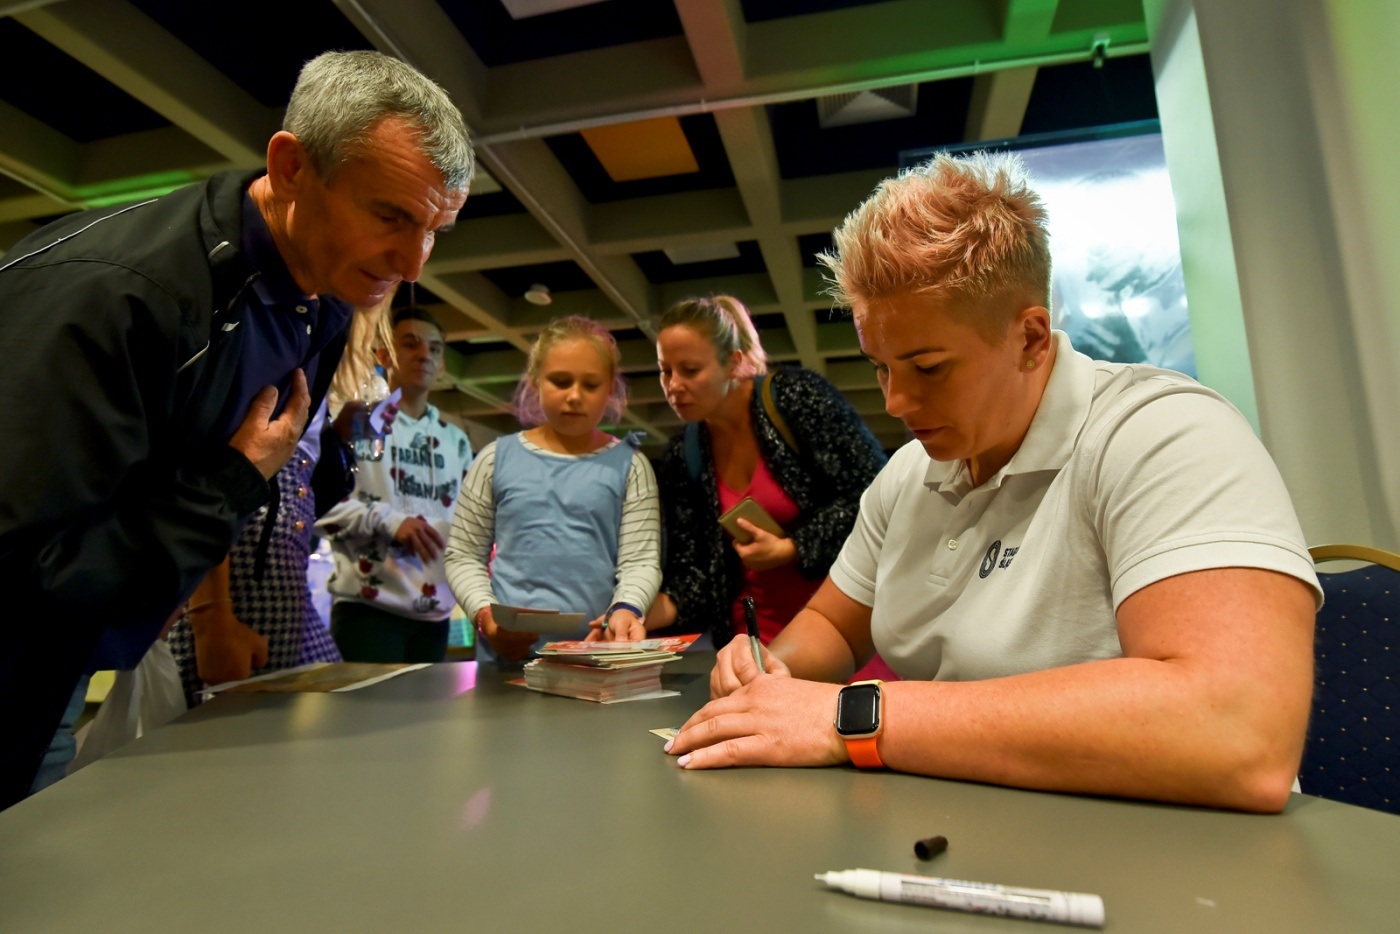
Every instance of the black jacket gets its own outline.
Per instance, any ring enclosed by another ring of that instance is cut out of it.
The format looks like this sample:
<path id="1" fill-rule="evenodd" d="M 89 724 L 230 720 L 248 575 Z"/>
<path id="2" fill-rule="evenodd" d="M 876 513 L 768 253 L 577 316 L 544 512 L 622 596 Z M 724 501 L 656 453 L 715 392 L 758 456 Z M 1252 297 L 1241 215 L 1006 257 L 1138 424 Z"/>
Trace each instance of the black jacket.
<path id="1" fill-rule="evenodd" d="M 165 618 L 228 552 L 246 518 L 269 498 L 268 485 L 251 463 L 217 434 L 218 421 L 243 349 L 240 296 L 258 274 L 241 253 L 243 194 L 257 173 L 226 173 L 140 205 L 87 212 L 59 220 L 21 241 L 0 259 L 0 488 L 0 573 L 11 605 L 37 597 L 44 616 L 101 618 L 109 625 L 147 625 Z M 344 346 L 343 334 L 326 346 L 312 393 L 313 409 L 323 396 Z"/>
<path id="2" fill-rule="evenodd" d="M 798 567 L 803 577 L 824 578 L 855 524 L 861 495 L 887 460 L 882 448 L 851 406 L 833 385 L 816 373 L 795 367 L 775 370 L 771 382 L 775 406 L 797 441 L 797 451 L 788 446 L 766 414 L 758 391 L 754 393 L 750 413 L 761 456 L 784 491 L 799 506 L 799 519 L 788 531 L 798 552 Z M 718 647 L 732 635 L 731 607 L 743 584 L 743 566 L 718 522 L 718 492 L 708 431 L 701 430 L 700 478 L 692 480 L 684 455 L 684 430 L 672 437 L 656 468 L 666 537 L 663 590 L 678 606 L 677 628 L 686 631 L 711 630 Z"/>

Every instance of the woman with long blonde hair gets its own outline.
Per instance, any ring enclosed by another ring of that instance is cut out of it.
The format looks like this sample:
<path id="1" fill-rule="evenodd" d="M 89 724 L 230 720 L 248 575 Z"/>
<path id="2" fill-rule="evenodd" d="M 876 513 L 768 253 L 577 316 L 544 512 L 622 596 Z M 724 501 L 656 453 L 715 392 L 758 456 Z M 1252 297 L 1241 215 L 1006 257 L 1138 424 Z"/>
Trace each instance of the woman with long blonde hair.
<path id="1" fill-rule="evenodd" d="M 649 629 L 679 623 L 683 629 L 710 629 L 717 648 L 747 622 L 744 597 L 751 598 L 761 641 L 770 642 L 805 604 L 822 581 L 855 522 L 861 494 L 885 463 L 884 451 L 847 400 L 823 376 L 794 366 L 768 370 L 766 355 L 746 308 L 734 297 L 722 295 L 683 300 L 660 318 L 657 347 L 661 383 L 669 404 L 687 425 L 672 438 L 658 465 L 667 533 L 666 563 L 662 591 L 646 620 Z M 778 535 L 741 518 L 734 524 L 742 533 L 734 538 L 719 524 L 719 517 L 745 498 L 753 499 L 781 527 Z M 876 659 L 873 668 L 883 675 L 885 667 Z"/>

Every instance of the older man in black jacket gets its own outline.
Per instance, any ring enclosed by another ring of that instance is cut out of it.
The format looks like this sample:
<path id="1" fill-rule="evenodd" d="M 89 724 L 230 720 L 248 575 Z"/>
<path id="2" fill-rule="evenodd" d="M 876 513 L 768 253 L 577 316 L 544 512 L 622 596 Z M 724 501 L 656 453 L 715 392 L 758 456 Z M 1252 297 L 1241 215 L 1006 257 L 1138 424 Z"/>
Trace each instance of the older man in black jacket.
<path id="1" fill-rule="evenodd" d="M 269 499 L 268 482 L 290 455 L 339 360 L 352 307 L 374 306 L 403 280 L 416 280 L 438 234 L 452 225 L 465 200 L 473 166 L 470 143 L 459 113 L 442 90 L 410 67 L 374 52 L 325 53 L 304 66 L 281 129 L 269 142 L 266 174 L 227 173 L 150 202 L 67 217 L 20 241 L 0 263 L 0 427 L 0 579 L 9 609 L 0 644 L 0 808 L 24 796 L 82 670 L 105 629 L 139 655 L 206 572 L 225 556 L 247 517 Z"/>

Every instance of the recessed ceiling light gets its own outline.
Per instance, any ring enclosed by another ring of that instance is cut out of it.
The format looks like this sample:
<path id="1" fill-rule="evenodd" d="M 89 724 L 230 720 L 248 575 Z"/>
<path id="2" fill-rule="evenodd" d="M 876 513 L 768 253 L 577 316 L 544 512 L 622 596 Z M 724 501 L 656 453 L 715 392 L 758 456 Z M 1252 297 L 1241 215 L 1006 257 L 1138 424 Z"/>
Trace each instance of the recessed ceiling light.
<path id="1" fill-rule="evenodd" d="M 819 124 L 822 129 L 916 116 L 917 111 L 917 85 L 900 86 L 834 94 L 817 98 Z"/>
<path id="2" fill-rule="evenodd" d="M 525 300 L 533 304 L 542 306 L 550 304 L 552 300 L 549 288 L 545 285 L 536 283 L 531 285 L 524 295 Z"/>

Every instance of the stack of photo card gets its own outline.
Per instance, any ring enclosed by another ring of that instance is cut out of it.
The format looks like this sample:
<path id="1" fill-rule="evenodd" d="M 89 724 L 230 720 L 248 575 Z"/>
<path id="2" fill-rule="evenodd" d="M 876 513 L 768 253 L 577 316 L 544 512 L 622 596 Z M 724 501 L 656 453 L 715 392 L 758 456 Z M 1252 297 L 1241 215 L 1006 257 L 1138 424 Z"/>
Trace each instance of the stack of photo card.
<path id="1" fill-rule="evenodd" d="M 524 666 L 524 686 L 533 690 L 601 703 L 608 703 L 674 695 L 675 691 L 664 690 L 661 685 L 661 669 L 666 663 L 677 660 L 681 652 L 695 640 L 695 635 L 628 642 L 596 642 L 568 641 L 547 643 L 540 651 L 541 657 Z"/>

